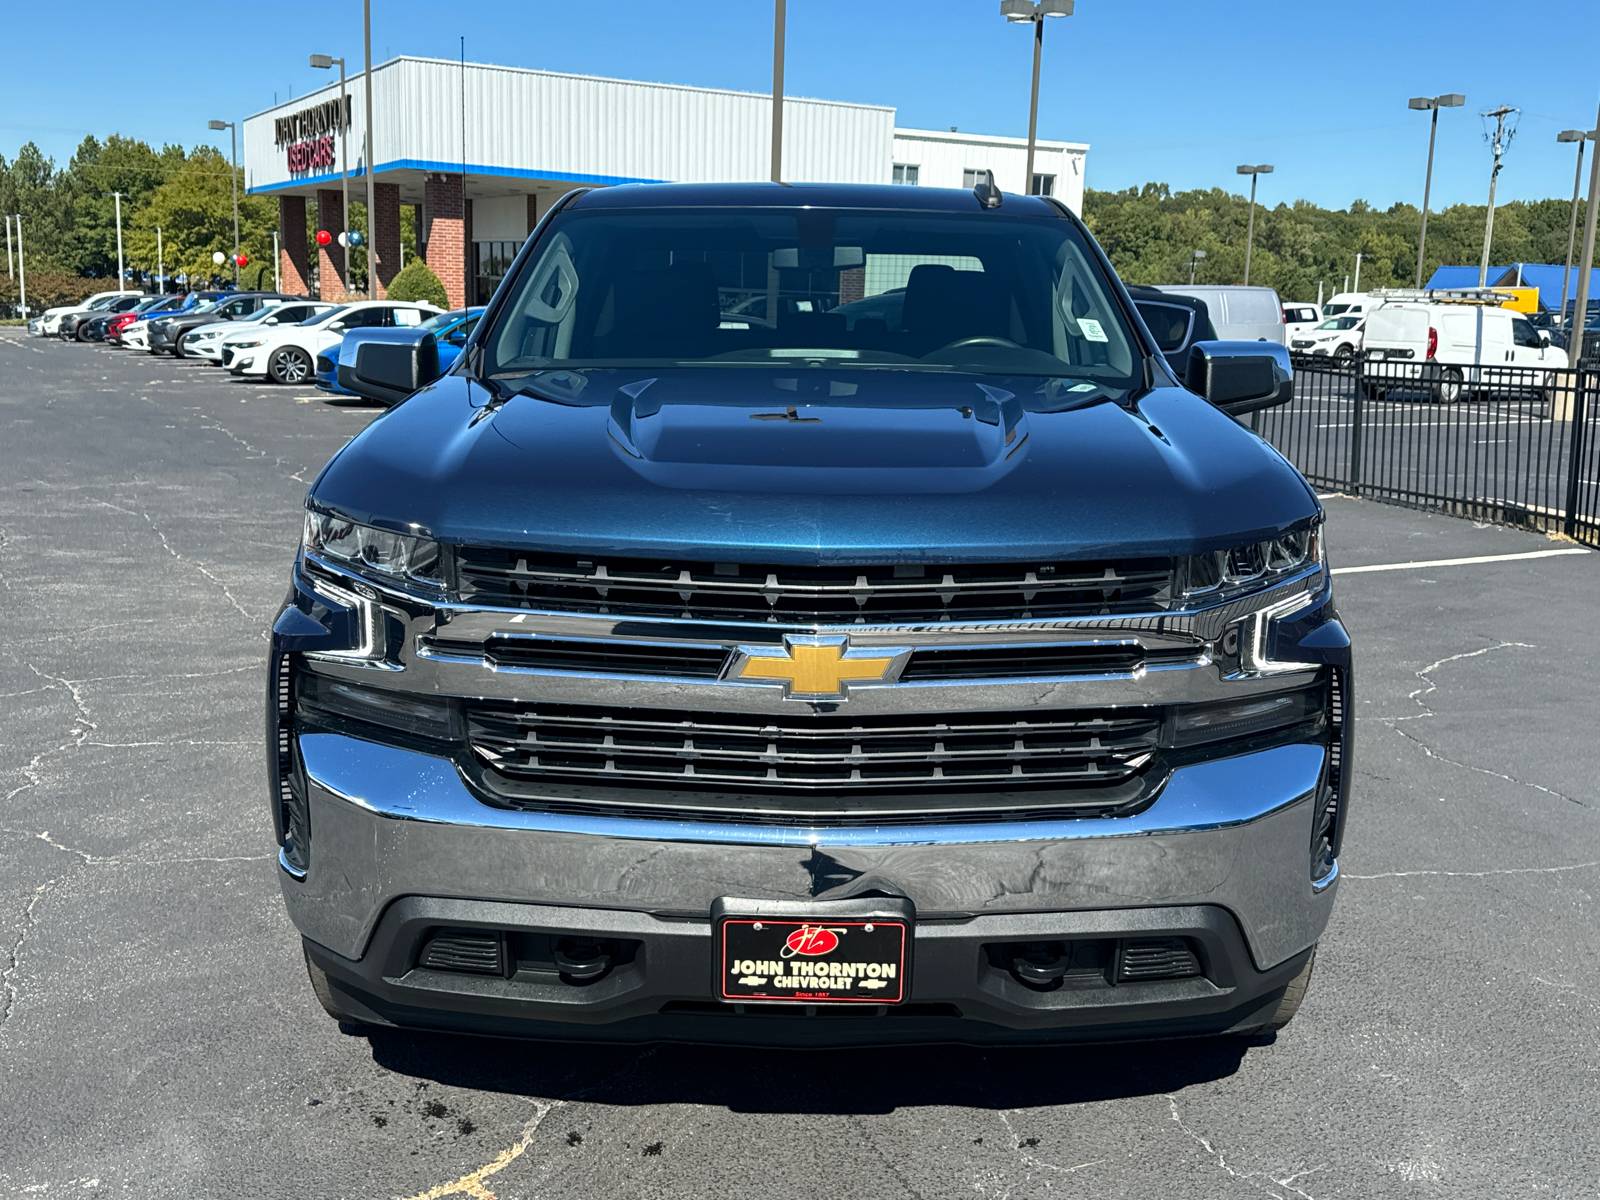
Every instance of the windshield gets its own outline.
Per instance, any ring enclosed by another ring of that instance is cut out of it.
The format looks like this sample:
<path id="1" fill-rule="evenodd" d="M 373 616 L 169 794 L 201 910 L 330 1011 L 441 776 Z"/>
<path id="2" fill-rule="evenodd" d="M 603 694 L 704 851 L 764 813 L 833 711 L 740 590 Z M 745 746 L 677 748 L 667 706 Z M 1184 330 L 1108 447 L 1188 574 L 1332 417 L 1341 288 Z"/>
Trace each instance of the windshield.
<path id="1" fill-rule="evenodd" d="M 1324 309 L 1324 313 L 1329 316 L 1346 312 L 1351 308 L 1351 304 L 1329 304 Z"/>
<path id="2" fill-rule="evenodd" d="M 510 302 L 488 340 L 487 373 L 509 375 L 561 368 L 785 365 L 951 371 L 1006 375 L 1075 376 L 1119 387 L 1131 387 L 1141 351 L 1074 225 L 1061 219 L 851 210 L 639 210 L 566 213 L 557 218 L 513 283 Z"/>
<path id="3" fill-rule="evenodd" d="M 348 309 L 350 305 L 340 305 L 313 315 L 298 323 L 303 327 L 315 326 L 334 319 L 341 313 Z"/>
<path id="4" fill-rule="evenodd" d="M 1353 316 L 1346 316 L 1326 320 L 1316 327 L 1320 330 L 1346 330 L 1355 328 L 1359 321 L 1359 317 Z"/>
<path id="5" fill-rule="evenodd" d="M 467 316 L 470 310 L 463 309 L 439 314 L 421 322 L 418 328 L 432 332 L 438 332 L 454 324 Z"/>

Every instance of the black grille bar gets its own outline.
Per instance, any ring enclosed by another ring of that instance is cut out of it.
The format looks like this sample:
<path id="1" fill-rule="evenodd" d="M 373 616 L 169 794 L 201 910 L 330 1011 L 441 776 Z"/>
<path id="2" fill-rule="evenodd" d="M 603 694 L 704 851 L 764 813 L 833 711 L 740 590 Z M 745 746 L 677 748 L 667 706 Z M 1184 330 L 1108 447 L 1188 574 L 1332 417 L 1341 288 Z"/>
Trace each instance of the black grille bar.
<path id="1" fill-rule="evenodd" d="M 590 559 L 500 548 L 456 547 L 457 587 L 464 602 L 607 614 L 804 623 L 990 620 L 1105 615 L 1167 610 L 1174 605 L 1173 562 L 1165 559 L 1084 563 L 828 566 L 808 567 L 630 559 Z"/>

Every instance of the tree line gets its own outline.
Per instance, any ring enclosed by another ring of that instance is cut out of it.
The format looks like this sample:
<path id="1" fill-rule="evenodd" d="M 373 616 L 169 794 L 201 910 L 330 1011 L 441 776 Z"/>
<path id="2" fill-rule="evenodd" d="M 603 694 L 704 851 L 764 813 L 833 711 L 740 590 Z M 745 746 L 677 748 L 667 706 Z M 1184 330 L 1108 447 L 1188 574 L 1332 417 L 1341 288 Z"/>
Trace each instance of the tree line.
<path id="1" fill-rule="evenodd" d="M 1400 203 L 1381 211 L 1358 199 L 1346 210 L 1329 210 L 1303 200 L 1256 208 L 1250 283 L 1272 286 L 1284 300 L 1315 301 L 1320 283 L 1328 296 L 1342 289 L 1346 276 L 1354 276 L 1357 252 L 1361 254 L 1361 288 L 1414 285 L 1421 209 Z M 1084 218 L 1125 282 L 1144 284 L 1187 283 L 1192 251 L 1206 251 L 1196 267 L 1196 282 L 1226 284 L 1243 283 L 1249 200 L 1219 188 L 1175 193 L 1165 184 L 1151 183 L 1120 191 L 1085 191 Z M 1571 202 L 1563 199 L 1497 204 L 1490 264 L 1503 266 L 1514 262 L 1564 264 L 1566 260 Z M 1476 265 L 1480 261 L 1486 212 L 1485 205 L 1458 204 L 1430 214 L 1423 281 L 1441 264 Z M 1584 207 L 1579 201 L 1580 238 Z"/>

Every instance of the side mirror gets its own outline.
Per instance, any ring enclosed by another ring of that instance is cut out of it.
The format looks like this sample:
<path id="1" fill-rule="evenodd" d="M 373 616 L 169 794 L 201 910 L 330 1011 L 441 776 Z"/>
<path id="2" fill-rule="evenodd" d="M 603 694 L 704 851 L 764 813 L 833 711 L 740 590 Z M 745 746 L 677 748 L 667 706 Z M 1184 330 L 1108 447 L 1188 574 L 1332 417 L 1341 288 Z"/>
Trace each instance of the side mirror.
<path id="1" fill-rule="evenodd" d="M 268 317 L 263 319 L 263 324 L 267 326 L 275 326 L 279 324 L 278 318 L 274 317 Z"/>
<path id="2" fill-rule="evenodd" d="M 432 332 L 418 329 L 375 328 L 354 331 L 339 349 L 338 384 L 346 390 L 386 405 L 396 404 L 440 377 L 437 342 Z"/>
<path id="3" fill-rule="evenodd" d="M 1293 373 L 1287 348 L 1274 343 L 1251 342 L 1201 341 L 1191 347 L 1185 381 L 1186 387 L 1226 413 L 1237 416 L 1286 403 L 1293 397 Z"/>
<path id="4" fill-rule="evenodd" d="M 1538 334 L 1538 345 L 1543 348 L 1551 346 L 1551 337 L 1549 332 L 1541 330 Z"/>

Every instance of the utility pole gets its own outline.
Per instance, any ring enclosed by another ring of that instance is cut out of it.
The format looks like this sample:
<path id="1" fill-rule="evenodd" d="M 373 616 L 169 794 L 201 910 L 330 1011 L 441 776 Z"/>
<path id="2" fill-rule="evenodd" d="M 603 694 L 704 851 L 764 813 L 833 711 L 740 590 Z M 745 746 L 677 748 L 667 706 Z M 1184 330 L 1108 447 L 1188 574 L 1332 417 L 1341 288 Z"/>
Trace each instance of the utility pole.
<path id="1" fill-rule="evenodd" d="M 159 294 L 165 294 L 164 253 L 162 238 L 162 229 L 158 225 L 156 229 L 158 241 L 158 267 L 157 274 Z"/>
<path id="2" fill-rule="evenodd" d="M 26 321 L 28 314 L 28 307 L 26 297 L 26 283 L 22 233 L 22 214 L 12 214 L 16 224 L 16 236 L 17 244 L 16 248 L 19 283 L 19 306 L 22 317 Z M 1591 219 L 1588 226 L 1589 240 L 1592 244 L 1592 233 L 1593 223 Z"/>
<path id="3" fill-rule="evenodd" d="M 377 299 L 377 268 L 379 260 L 374 236 L 375 214 L 375 197 L 371 33 L 370 11 L 372 0 L 363 0 L 365 67 L 364 80 L 365 102 L 365 164 L 367 203 L 367 226 L 365 239 L 367 251 L 367 280 L 369 299 Z M 465 217 L 465 176 L 463 172 L 463 220 Z M 471 248 L 463 245 L 463 260 L 470 252 Z"/>
<path id="4" fill-rule="evenodd" d="M 1568 328 L 1568 343 L 1569 365 L 1576 370 L 1582 359 L 1587 321 L 1587 313 L 1596 237 L 1597 213 L 1597 195 L 1600 191 L 1600 152 L 1591 155 L 1591 170 L 1575 304 L 1574 321 Z M 1597 115 L 1596 127 L 1600 129 L 1600 115 Z"/>
<path id="5" fill-rule="evenodd" d="M 771 171 L 771 181 L 778 184 L 782 182 L 782 159 L 784 67 L 786 28 L 786 0 L 775 0 L 774 33 L 774 60 L 772 80 Z"/>
<path id="6" fill-rule="evenodd" d="M 8 279 L 14 279 L 13 266 L 13 254 L 11 232 L 11 220 L 10 215 L 5 215 L 5 225 L 7 248 L 7 267 Z"/>
<path id="7" fill-rule="evenodd" d="M 1479 288 L 1487 286 L 1487 273 L 1490 258 L 1495 206 L 1495 198 L 1498 175 L 1501 170 L 1504 151 L 1509 142 L 1505 129 L 1505 118 L 1519 110 L 1504 104 L 1482 115 L 1496 118 L 1497 126 L 1491 141 L 1494 164 L 1492 168 L 1484 239 L 1478 284 Z"/>

